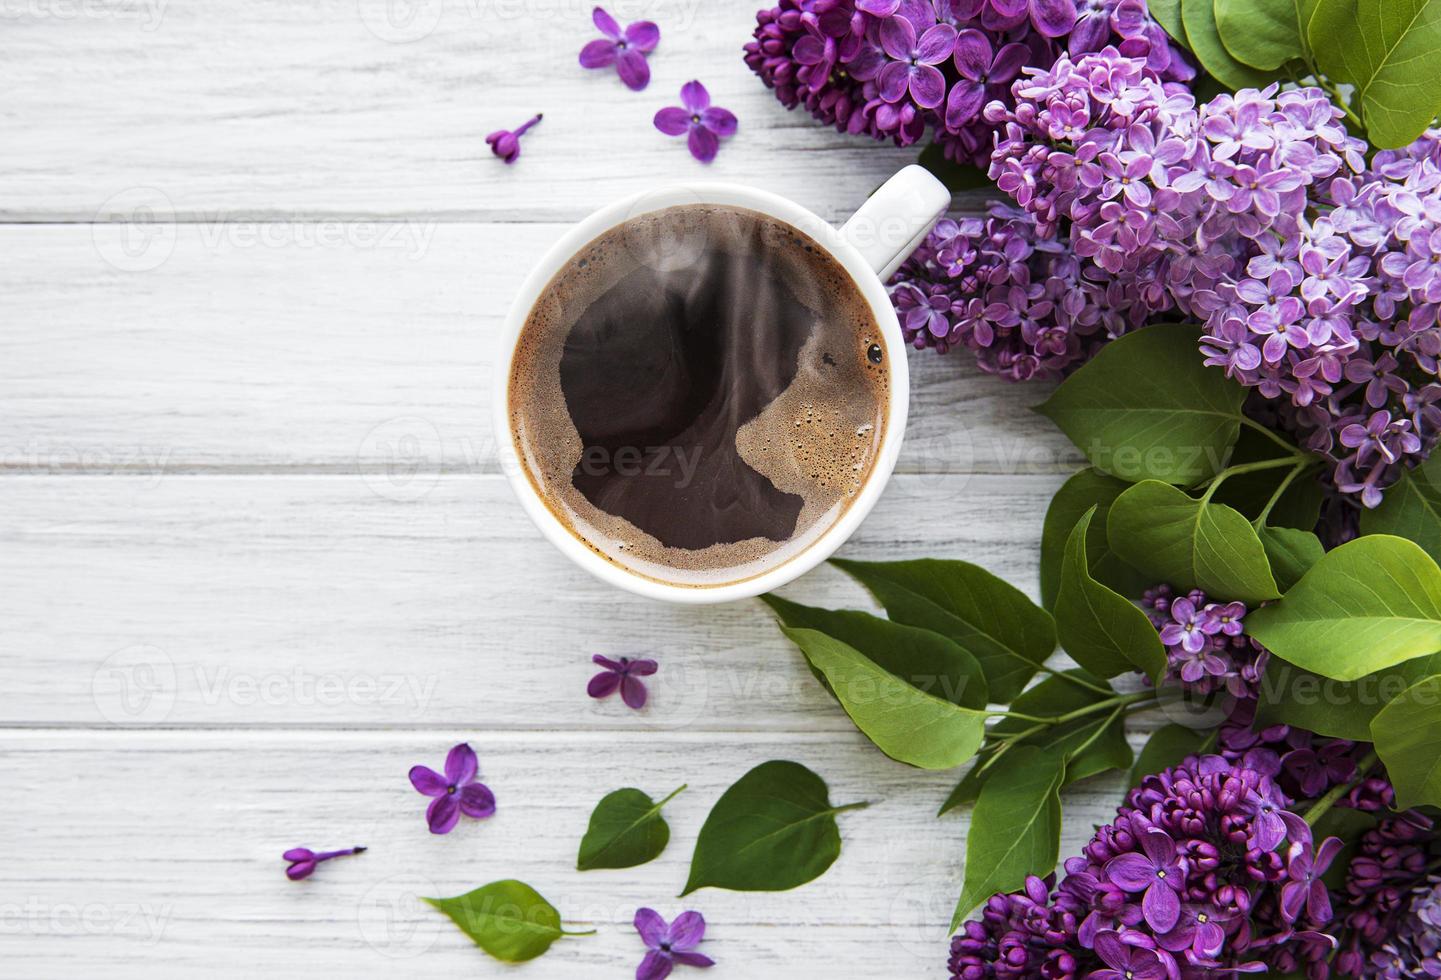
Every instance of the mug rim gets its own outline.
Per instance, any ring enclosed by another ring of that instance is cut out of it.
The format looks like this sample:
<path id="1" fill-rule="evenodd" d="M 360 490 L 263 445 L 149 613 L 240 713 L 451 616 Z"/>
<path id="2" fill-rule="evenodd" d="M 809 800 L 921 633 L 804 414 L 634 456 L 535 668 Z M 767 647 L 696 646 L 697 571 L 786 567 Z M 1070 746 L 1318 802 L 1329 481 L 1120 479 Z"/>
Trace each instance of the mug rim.
<path id="1" fill-rule="evenodd" d="M 598 209 L 572 226 L 546 250 L 522 282 L 505 317 L 495 372 L 492 420 L 495 442 L 500 449 L 501 469 L 527 515 L 549 542 L 584 570 L 604 582 L 645 597 L 684 604 L 714 604 L 758 596 L 796 580 L 832 556 L 872 511 L 892 476 L 906 429 L 909 397 L 909 367 L 899 321 L 880 276 L 838 228 L 796 202 L 775 193 L 730 182 L 702 181 L 677 183 L 633 194 Z M 798 553 L 764 572 L 724 584 L 691 586 L 654 580 L 610 561 L 595 552 L 551 510 L 529 478 L 511 422 L 509 400 L 510 375 L 526 320 L 554 276 L 584 247 L 605 232 L 633 218 L 672 206 L 706 204 L 745 207 L 782 221 L 816 241 L 842 266 L 871 309 L 890 357 L 886 428 L 866 482 L 838 519 Z"/>

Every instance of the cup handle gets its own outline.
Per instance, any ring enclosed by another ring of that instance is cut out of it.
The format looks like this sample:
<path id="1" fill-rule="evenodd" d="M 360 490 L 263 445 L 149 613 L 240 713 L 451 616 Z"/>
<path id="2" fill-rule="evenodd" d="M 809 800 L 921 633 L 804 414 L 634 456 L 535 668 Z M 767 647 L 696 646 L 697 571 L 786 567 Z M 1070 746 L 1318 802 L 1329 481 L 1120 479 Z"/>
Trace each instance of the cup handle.
<path id="1" fill-rule="evenodd" d="M 918 247 L 939 218 L 949 207 L 952 197 L 950 190 L 925 168 L 918 165 L 910 165 L 899 171 L 883 184 L 841 228 L 841 235 L 856 248 L 884 282 L 891 278 L 904 260 Z"/>

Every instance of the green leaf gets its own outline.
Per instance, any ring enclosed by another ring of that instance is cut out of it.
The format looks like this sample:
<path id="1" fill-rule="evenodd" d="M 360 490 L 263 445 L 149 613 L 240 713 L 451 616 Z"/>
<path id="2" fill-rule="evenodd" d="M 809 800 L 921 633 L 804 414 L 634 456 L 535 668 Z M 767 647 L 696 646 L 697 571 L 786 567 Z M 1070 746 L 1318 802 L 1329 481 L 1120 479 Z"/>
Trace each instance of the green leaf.
<path id="1" fill-rule="evenodd" d="M 950 769 L 972 758 L 984 739 L 987 711 L 963 707 L 923 691 L 885 670 L 850 645 L 817 630 L 783 627 L 783 631 L 802 651 L 812 666 L 823 673 L 829 686 L 853 722 L 885 754 L 898 761 L 924 769 Z"/>
<path id="2" fill-rule="evenodd" d="M 1011 752 L 1005 765 L 985 782 L 973 811 L 968 834 L 964 885 L 950 926 L 953 931 L 971 911 L 992 894 L 1018 889 L 1030 874 L 1044 875 L 1053 870 L 1058 859 L 1061 812 L 1059 790 L 1065 773 L 1062 760 L 1030 745 Z"/>
<path id="3" fill-rule="evenodd" d="M 1319 0 L 1309 26 L 1309 40 L 1318 68 L 1333 81 L 1355 86 L 1355 100 L 1372 145 L 1380 150 L 1406 146 L 1430 126 L 1441 106 L 1441 93 L 1434 81 L 1441 72 L 1441 0 Z"/>
<path id="4" fill-rule="evenodd" d="M 938 811 L 937 816 L 942 816 L 954 808 L 975 803 L 990 771 L 982 768 L 982 764 L 978 761 L 977 765 L 973 766 L 953 789 Z"/>
<path id="5" fill-rule="evenodd" d="M 1189 50 L 1189 46 L 1181 13 L 1181 0 L 1149 0 L 1148 7 L 1151 15 L 1177 44 Z"/>
<path id="6" fill-rule="evenodd" d="M 842 610 L 836 611 L 797 604 L 774 595 L 759 597 L 774 610 L 785 626 L 822 632 L 850 646 L 884 670 L 926 693 L 961 706 L 984 709 L 989 702 L 988 687 L 980 664 L 969 652 L 947 637 L 933 631 L 889 621 L 861 612 Z"/>
<path id="7" fill-rule="evenodd" d="M 996 189 L 995 184 L 989 177 L 985 169 L 972 165 L 960 164 L 946 158 L 942 146 L 937 143 L 932 143 L 921 151 L 917 162 L 939 180 L 954 193 L 981 190 L 992 191 Z"/>
<path id="8" fill-rule="evenodd" d="M 1131 786 L 1138 785 L 1145 777 L 1175 766 L 1188 756 L 1201 752 L 1211 739 L 1211 732 L 1191 728 L 1187 726 L 1173 723 L 1156 730 L 1149 738 L 1142 750 L 1131 773 Z"/>
<path id="9" fill-rule="evenodd" d="M 1131 565 L 1146 573 L 1152 582 L 1165 582 L 1181 592 L 1200 588 L 1219 601 L 1241 600 L 1252 606 L 1280 596 L 1263 545 L 1251 523 L 1230 507 L 1214 503 L 1206 504 L 1163 482 L 1145 481 L 1125 492 L 1112 505 L 1108 519 L 1108 537 L 1114 550 Z"/>
<path id="10" fill-rule="evenodd" d="M 1130 333 L 1103 347 L 1097 355 L 1063 383 L 1037 410 L 1054 421 L 1099 470 L 1129 482 L 1151 479 L 1188 486 L 1219 471 L 1237 436 L 1245 390 L 1219 370 L 1205 366 L 1197 353 L 1199 332 L 1193 325 L 1158 324 Z"/>
<path id="11" fill-rule="evenodd" d="M 1065 552 L 1062 581 L 1055 608 L 1055 616 L 1061 645 L 1083 668 L 1101 677 L 1111 677 L 1139 669 L 1157 681 L 1167 668 L 1167 655 L 1155 628 L 1142 610 L 1131 601 L 1094 580 L 1088 571 L 1087 538 L 1095 512 L 1093 507 L 1081 519 L 1071 533 Z"/>
<path id="12" fill-rule="evenodd" d="M 1277 659 L 1271 660 L 1261 680 L 1256 718 L 1258 728 L 1278 724 L 1297 726 L 1324 736 L 1370 742 L 1370 725 L 1377 713 L 1414 683 L 1441 670 L 1441 653 L 1417 658 L 1351 681 L 1342 681 L 1322 676 Z"/>
<path id="13" fill-rule="evenodd" d="M 1260 88 L 1268 84 L 1272 76 L 1237 60 L 1227 49 L 1219 35 L 1214 0 L 1182 0 L 1182 16 L 1189 47 L 1209 74 L 1233 90 L 1250 87 Z"/>
<path id="14" fill-rule="evenodd" d="M 978 566 L 966 562 L 926 559 L 896 562 L 867 562 L 833 559 L 833 563 L 860 581 L 885 608 L 892 621 L 941 633 L 972 654 L 980 664 L 988 686 L 990 699 L 1001 704 L 1014 700 L 1056 647 L 1055 623 L 1049 614 L 1012 586 Z"/>
<path id="15" fill-rule="evenodd" d="M 1303 22 L 1302 0 L 1215 0 L 1214 7 L 1219 36 L 1231 56 L 1252 68 L 1275 71 L 1290 61 L 1303 59 L 1307 53 L 1304 39 L 1307 20 Z"/>
<path id="16" fill-rule="evenodd" d="M 1360 527 L 1363 534 L 1389 534 L 1409 539 L 1419 545 L 1435 560 L 1441 561 L 1441 453 L 1415 468 L 1405 472 L 1399 481 L 1387 491 L 1378 508 L 1362 511 Z"/>
<path id="17" fill-rule="evenodd" d="M 1090 564 L 1090 571 L 1095 580 L 1124 595 L 1139 595 L 1143 589 L 1156 583 L 1144 581 L 1142 576 L 1111 551 L 1105 532 L 1106 517 L 1112 502 L 1131 485 L 1126 482 L 1103 474 L 1093 468 L 1086 468 L 1071 476 L 1052 499 L 1046 514 L 1042 535 L 1040 577 L 1043 606 L 1053 610 L 1060 585 L 1062 561 L 1072 529 L 1085 514 L 1094 508 L 1096 512 L 1086 539 L 1086 550 Z"/>
<path id="18" fill-rule="evenodd" d="M 1081 727 L 1080 731 L 1085 733 L 1084 739 L 1078 739 L 1082 748 L 1068 755 L 1063 787 L 1108 771 L 1130 769 L 1135 756 L 1126 737 L 1125 712 L 1119 709 L 1110 715 L 1102 715 Z"/>
<path id="19" fill-rule="evenodd" d="M 592 813 L 587 830 L 580 844 L 577 862 L 577 870 L 616 869 L 634 867 L 651 861 L 664 850 L 669 840 L 669 826 L 660 814 L 664 805 L 685 789 L 684 785 L 659 802 L 655 802 L 640 789 L 624 788 L 610 793 L 601 799 Z"/>
<path id="20" fill-rule="evenodd" d="M 1318 537 L 1313 533 L 1292 528 L 1263 526 L 1257 530 L 1273 575 L 1280 590 L 1288 590 L 1306 574 L 1324 555 L 1324 548 Z"/>
<path id="21" fill-rule="evenodd" d="M 1279 602 L 1251 612 L 1246 619 L 1247 632 L 1279 658 L 1323 676 L 1350 681 L 1441 649 L 1441 568 L 1413 542 L 1387 535 L 1368 535 L 1353 540 L 1326 554 Z"/>
<path id="22" fill-rule="evenodd" d="M 559 912 L 528 884 L 515 880 L 501 880 L 484 885 L 465 894 L 451 898 L 423 898 L 426 902 L 446 915 L 483 950 L 498 960 L 515 963 L 532 959 L 545 953 L 555 941 L 565 935 L 585 935 L 595 932 L 569 933 L 561 929 Z"/>
<path id="23" fill-rule="evenodd" d="M 835 818 L 836 813 L 868 806 L 864 802 L 832 807 L 825 782 L 807 767 L 791 761 L 770 761 L 753 768 L 720 797 L 701 828 L 683 895 L 707 886 L 746 891 L 783 891 L 808 882 L 823 874 L 839 856 L 841 841 Z"/>
<path id="24" fill-rule="evenodd" d="M 1419 681 L 1382 709 L 1371 723 L 1371 731 L 1378 755 L 1386 767 L 1388 777 L 1396 788 L 1396 807 L 1403 810 L 1418 806 L 1441 806 L 1441 673 Z"/>

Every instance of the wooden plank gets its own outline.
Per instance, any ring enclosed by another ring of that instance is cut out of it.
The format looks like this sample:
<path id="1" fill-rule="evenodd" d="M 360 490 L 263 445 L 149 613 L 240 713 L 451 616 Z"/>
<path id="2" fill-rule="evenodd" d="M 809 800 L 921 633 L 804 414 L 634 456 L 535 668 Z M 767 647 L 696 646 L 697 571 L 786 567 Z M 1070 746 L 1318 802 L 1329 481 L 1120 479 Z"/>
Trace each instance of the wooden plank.
<path id="1" fill-rule="evenodd" d="M 921 773 L 886 759 L 855 737 L 837 734 L 593 733 L 500 733 L 462 726 L 441 732 L 113 732 L 0 732 L 0 781 L 24 791 L 0 794 L 0 820 L 7 829 L 6 859 L 0 869 L 0 951 L 9 977 L 253 977 L 259 974 L 441 977 L 510 975 L 416 898 L 459 894 L 488 881 L 514 876 L 531 884 L 559 908 L 570 929 L 597 928 L 595 936 L 563 940 L 524 969 L 526 977 L 628 976 L 644 951 L 629 922 L 640 905 L 670 916 L 691 907 L 707 916 L 706 950 L 730 976 L 801 978 L 943 976 L 947 925 L 963 869 L 964 819 L 933 816 L 953 781 L 949 773 Z M 840 815 L 843 854 L 823 877 L 790 893 L 736 893 L 707 888 L 678 900 L 696 835 L 715 798 L 749 767 L 771 758 L 794 758 L 823 775 L 835 803 L 869 800 L 869 808 Z M 667 850 L 649 865 L 618 872 L 575 872 L 574 855 L 593 804 L 609 790 L 634 784 L 659 797 L 685 782 L 690 787 L 665 809 L 673 836 Z M 404 777 L 411 764 L 440 765 L 447 747 L 467 739 L 480 755 L 482 777 L 497 795 L 497 815 L 436 838 L 424 827 L 424 804 Z M 1089 781 L 1067 791 L 1062 855 L 1075 852 L 1120 799 L 1119 779 Z M 336 847 L 368 845 L 362 856 L 330 862 L 301 884 L 286 881 L 279 854 L 291 846 Z"/>
<path id="2" fill-rule="evenodd" d="M 757 600 L 697 609 L 656 603 L 605 586 L 569 563 L 526 520 L 502 476 L 432 476 L 421 494 L 398 497 L 367 476 L 189 476 L 153 482 L 143 477 L 13 477 L 0 479 L 0 691 L 0 723 L 102 725 L 475 726 L 528 729 L 849 731 L 850 723 L 819 688 Z M 1058 477 L 899 476 L 843 553 L 859 558 L 952 557 L 975 561 L 1034 594 L 1040 526 Z M 664 665 L 652 684 L 653 704 L 639 714 L 584 695 L 593 653 L 651 653 Z M 795 600 L 834 607 L 868 605 L 862 591 L 840 572 L 825 566 L 785 590 Z"/>
<path id="3" fill-rule="evenodd" d="M 380 471 L 391 467 L 465 473 L 497 472 L 489 411 L 498 351 L 493 340 L 523 274 L 562 231 L 563 225 L 457 224 L 415 219 L 405 222 L 227 222 L 170 226 L 174 235 L 126 240 L 114 226 L 0 226 L 0 385 L 0 473 L 126 473 L 155 477 L 219 467 Z M 1053 425 L 1028 410 L 1047 394 L 1044 386 L 1014 386 L 980 374 L 968 355 L 912 351 L 911 421 L 900 470 L 915 473 L 1056 473 L 1074 468 L 1079 457 Z"/>
<path id="4" fill-rule="evenodd" d="M 205 221 L 221 214 L 353 217 L 426 216 L 511 221 L 576 220 L 599 204 L 666 181 L 710 179 L 748 182 L 792 197 L 828 218 L 841 218 L 917 152 L 835 132 L 781 106 L 744 65 L 740 49 L 753 30 L 755 4 L 617 0 L 607 5 L 623 22 L 647 16 L 659 22 L 664 38 L 651 59 L 654 80 L 644 93 L 631 93 L 612 72 L 587 72 L 575 63 L 582 44 L 596 36 L 585 0 L 159 0 L 58 0 L 6 9 L 0 57 L 8 138 L 0 142 L 0 219 L 31 221 L 114 220 L 138 207 Z M 737 113 L 741 130 L 708 168 L 690 159 L 683 142 L 657 133 L 651 119 L 693 77 L 705 82 L 717 103 Z M 514 128 L 537 111 L 546 119 L 525 138 L 522 160 L 508 168 L 492 156 L 482 137 L 492 130 Z"/>

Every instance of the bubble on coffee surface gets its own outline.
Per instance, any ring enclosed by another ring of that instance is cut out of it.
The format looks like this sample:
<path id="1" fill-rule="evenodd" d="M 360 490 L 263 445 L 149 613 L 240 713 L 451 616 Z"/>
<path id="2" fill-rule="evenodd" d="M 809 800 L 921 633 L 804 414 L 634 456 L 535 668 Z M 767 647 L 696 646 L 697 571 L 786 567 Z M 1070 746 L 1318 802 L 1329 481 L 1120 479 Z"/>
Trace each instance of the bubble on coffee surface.
<path id="1" fill-rule="evenodd" d="M 688 206 L 635 217 L 588 244 L 552 281 L 528 318 L 512 364 L 509 395 L 512 423 L 528 477 L 554 514 L 593 551 L 641 575 L 676 584 L 706 586 L 741 580 L 770 569 L 801 552 L 832 525 L 867 481 L 885 430 L 888 375 L 877 323 L 858 287 L 829 254 L 786 224 L 756 213 L 718 206 Z M 646 248 L 651 242 L 705 241 L 705 251 Z M 695 258 L 677 263 L 677 251 L 688 251 Z"/>

